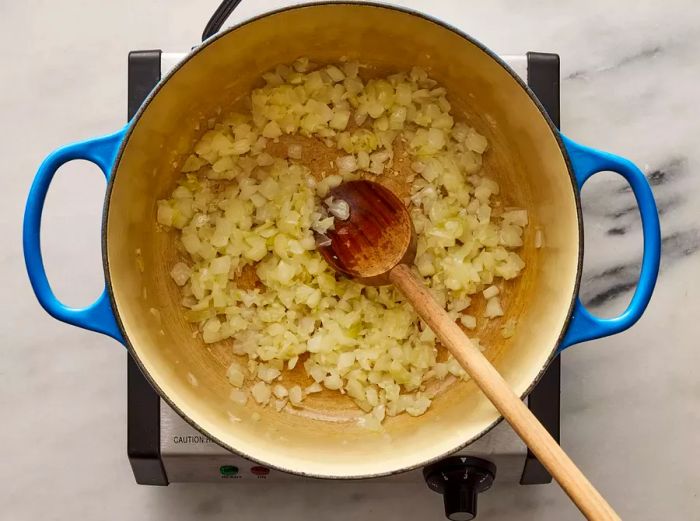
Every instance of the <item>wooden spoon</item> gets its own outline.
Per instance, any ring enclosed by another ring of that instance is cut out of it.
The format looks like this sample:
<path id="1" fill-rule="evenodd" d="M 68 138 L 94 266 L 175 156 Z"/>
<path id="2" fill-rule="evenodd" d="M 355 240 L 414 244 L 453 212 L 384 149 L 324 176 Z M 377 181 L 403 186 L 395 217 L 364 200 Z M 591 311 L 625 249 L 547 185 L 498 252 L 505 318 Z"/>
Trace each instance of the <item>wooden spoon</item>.
<path id="1" fill-rule="evenodd" d="M 318 248 L 329 264 L 338 271 L 362 283 L 373 285 L 394 284 L 404 295 L 445 346 L 452 354 L 564 490 L 588 520 L 621 520 L 614 511 L 480 351 L 437 302 L 411 268 L 415 255 L 415 233 L 410 216 L 402 201 L 388 189 L 375 182 L 359 180 L 344 183 L 329 192 L 334 199 L 346 201 L 351 209 L 348 220 L 334 219 L 334 229 L 325 233 L 330 240 L 317 241 Z"/>

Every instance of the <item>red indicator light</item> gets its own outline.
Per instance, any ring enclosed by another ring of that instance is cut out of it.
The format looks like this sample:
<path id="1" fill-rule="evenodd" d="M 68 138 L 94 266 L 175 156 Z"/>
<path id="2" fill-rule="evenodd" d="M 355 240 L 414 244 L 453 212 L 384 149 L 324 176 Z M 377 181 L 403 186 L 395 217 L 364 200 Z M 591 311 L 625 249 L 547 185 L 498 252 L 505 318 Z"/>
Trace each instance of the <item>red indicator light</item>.
<path id="1" fill-rule="evenodd" d="M 257 476 L 265 476 L 269 474 L 270 473 L 270 469 L 262 466 L 255 466 L 250 469 L 251 473 Z"/>

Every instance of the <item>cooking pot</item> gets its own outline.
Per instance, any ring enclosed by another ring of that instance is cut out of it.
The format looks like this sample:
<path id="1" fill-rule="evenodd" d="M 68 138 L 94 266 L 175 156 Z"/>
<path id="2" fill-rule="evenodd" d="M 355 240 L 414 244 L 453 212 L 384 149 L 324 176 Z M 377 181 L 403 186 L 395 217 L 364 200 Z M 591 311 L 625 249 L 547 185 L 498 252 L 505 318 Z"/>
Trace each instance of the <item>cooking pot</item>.
<path id="1" fill-rule="evenodd" d="M 206 126 L 200 124 L 253 89 L 264 71 L 306 55 L 315 63 L 334 62 L 344 57 L 371 65 L 378 71 L 402 71 L 417 65 L 424 68 L 450 92 L 454 112 L 488 138 L 490 148 L 484 157 L 484 172 L 498 180 L 505 204 L 527 208 L 531 220 L 521 254 L 527 265 L 521 277 L 504 289 L 508 317 L 518 318 L 517 334 L 504 340 L 496 327 L 483 326 L 477 333 L 491 361 L 518 395 L 526 396 L 557 352 L 573 344 L 624 331 L 637 321 L 649 302 L 658 272 L 660 252 L 659 223 L 652 192 L 642 172 L 626 159 L 579 145 L 558 132 L 531 91 L 491 50 L 454 28 L 418 13 L 383 5 L 354 3 L 307 4 L 271 12 L 215 35 L 194 50 L 159 83 L 127 126 L 116 133 L 63 147 L 49 155 L 38 170 L 28 198 L 24 224 L 24 251 L 29 277 L 40 304 L 57 319 L 110 336 L 124 344 L 154 388 L 188 422 L 222 446 L 252 460 L 289 472 L 327 478 L 371 477 L 408 470 L 447 455 L 479 438 L 498 422 L 501 416 L 471 381 L 454 383 L 436 397 L 431 408 L 419 418 L 403 414 L 386 420 L 384 432 L 370 432 L 356 422 L 358 411 L 343 395 L 328 392 L 304 401 L 306 409 L 277 412 L 249 401 L 244 407 L 230 400 L 226 369 L 232 356 L 230 345 L 204 346 L 183 317 L 179 292 L 168 274 L 176 257 L 173 236 L 156 227 L 156 201 L 169 196 L 179 172 L 178 167 Z M 108 179 L 102 230 L 102 245 L 106 287 L 96 302 L 84 309 L 70 309 L 54 297 L 44 270 L 40 247 L 40 220 L 46 193 L 57 168 L 75 158 L 97 163 Z M 588 177 L 600 171 L 616 171 L 629 182 L 640 210 L 644 242 L 643 261 L 638 286 L 627 309 L 615 318 L 601 319 L 588 312 L 578 298 L 583 254 L 583 230 L 579 190 Z M 545 241 L 538 249 L 533 238 L 536 229 L 541 230 Z"/>

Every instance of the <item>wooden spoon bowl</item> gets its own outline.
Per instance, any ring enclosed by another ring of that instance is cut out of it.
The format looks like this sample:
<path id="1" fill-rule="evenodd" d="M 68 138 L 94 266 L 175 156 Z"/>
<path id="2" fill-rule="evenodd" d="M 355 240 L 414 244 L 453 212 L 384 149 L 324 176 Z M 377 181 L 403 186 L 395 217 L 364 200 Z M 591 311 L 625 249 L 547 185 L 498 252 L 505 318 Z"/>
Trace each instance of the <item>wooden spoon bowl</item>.
<path id="1" fill-rule="evenodd" d="M 388 189 L 380 184 L 365 180 L 357 180 L 344 183 L 330 190 L 329 194 L 336 200 L 344 200 L 350 206 L 350 215 L 347 220 L 335 219 L 334 228 L 325 232 L 331 243 L 319 243 L 318 249 L 330 265 L 336 270 L 364 284 L 373 285 L 381 285 L 392 284 L 388 273 L 399 264 L 412 264 L 415 257 L 416 249 L 415 231 L 408 211 L 400 199 Z"/>

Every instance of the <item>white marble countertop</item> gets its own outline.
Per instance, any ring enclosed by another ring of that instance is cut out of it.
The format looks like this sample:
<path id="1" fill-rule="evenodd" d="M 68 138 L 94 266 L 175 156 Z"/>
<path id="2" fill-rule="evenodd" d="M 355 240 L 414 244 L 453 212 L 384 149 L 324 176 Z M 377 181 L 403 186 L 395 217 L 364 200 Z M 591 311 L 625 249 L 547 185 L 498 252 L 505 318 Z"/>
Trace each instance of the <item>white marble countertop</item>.
<path id="1" fill-rule="evenodd" d="M 194 44 L 217 1 L 133 0 L 102 2 L 28 0 L 0 5 L 0 40 L 6 56 L 0 83 L 0 145 L 3 168 L 0 213 L 0 282 L 0 403 L 4 421 L 0 433 L 0 518 L 16 521 L 85 519 L 116 520 L 330 519 L 411 520 L 442 519 L 440 498 L 422 485 L 310 483 L 288 485 L 273 492 L 256 486 L 174 485 L 164 488 L 136 486 L 126 455 L 125 351 L 116 342 L 51 320 L 35 301 L 24 272 L 20 240 L 21 216 L 28 187 L 39 161 L 58 145 L 111 131 L 124 124 L 126 105 L 126 55 L 130 49 L 157 48 L 182 51 Z M 398 3 L 423 10 L 456 24 L 500 53 L 519 54 L 529 50 L 556 52 L 562 57 L 562 129 L 578 141 L 629 156 L 649 173 L 662 215 L 664 258 L 657 290 L 645 317 L 627 333 L 573 348 L 563 355 L 562 444 L 626 520 L 699 520 L 700 505 L 700 391 L 698 333 L 700 269 L 700 158 L 697 89 L 700 82 L 700 5 L 688 1 L 616 3 L 599 0 L 575 2 L 479 2 L 406 0 Z M 101 291 L 99 224 L 104 182 L 93 166 L 72 165 L 70 174 L 59 176 L 48 198 L 43 236 L 49 273 L 58 294 L 70 304 L 85 304 Z M 587 254 L 582 294 L 598 313 L 610 314 L 624 307 L 637 274 L 641 245 L 639 222 L 623 183 L 611 175 L 601 175 L 584 188 Z M 580 517 L 556 484 L 535 487 L 497 486 L 481 497 L 479 520 L 566 521 Z M 244 1 L 235 19 L 291 1 Z"/>

